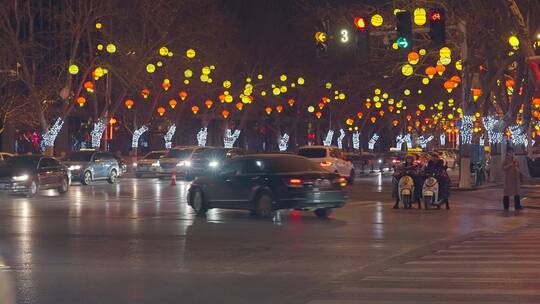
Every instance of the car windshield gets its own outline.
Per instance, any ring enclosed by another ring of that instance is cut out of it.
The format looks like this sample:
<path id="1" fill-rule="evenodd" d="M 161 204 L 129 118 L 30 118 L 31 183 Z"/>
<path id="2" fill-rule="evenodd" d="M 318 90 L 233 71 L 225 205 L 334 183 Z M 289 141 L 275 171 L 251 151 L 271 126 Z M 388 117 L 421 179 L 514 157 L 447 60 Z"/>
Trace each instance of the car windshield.
<path id="1" fill-rule="evenodd" d="M 207 149 L 203 150 L 199 150 L 194 154 L 194 158 L 205 159 L 209 159 L 216 160 L 225 159 L 228 151 L 230 150 L 228 149 Z"/>
<path id="2" fill-rule="evenodd" d="M 193 158 L 203 159 L 206 158 L 210 158 L 213 154 L 214 149 L 197 149 L 193 154 Z"/>
<path id="3" fill-rule="evenodd" d="M 15 156 L 5 161 L 6 165 L 14 167 L 37 167 L 38 163 L 39 163 L 40 157 L 38 156 Z"/>
<path id="4" fill-rule="evenodd" d="M 274 158 L 270 158 L 263 161 L 268 164 L 269 170 L 274 173 L 302 172 L 311 171 L 322 171 L 319 167 L 310 161 L 306 159 L 298 157 L 278 157 Z"/>
<path id="5" fill-rule="evenodd" d="M 160 152 L 152 152 L 148 154 L 143 158 L 146 159 L 150 160 L 157 159 L 158 159 L 166 153 Z"/>
<path id="6" fill-rule="evenodd" d="M 303 156 L 309 158 L 325 158 L 326 156 L 326 149 L 322 148 L 302 148 L 304 149 L 300 149 L 298 154 L 301 156 Z"/>
<path id="7" fill-rule="evenodd" d="M 89 162 L 91 159 L 94 152 L 76 152 L 71 154 L 65 158 L 65 161 L 72 161 Z"/>
<path id="8" fill-rule="evenodd" d="M 167 153 L 165 157 L 168 158 L 176 158 L 181 159 L 190 157 L 192 155 L 193 149 L 173 149 Z"/>

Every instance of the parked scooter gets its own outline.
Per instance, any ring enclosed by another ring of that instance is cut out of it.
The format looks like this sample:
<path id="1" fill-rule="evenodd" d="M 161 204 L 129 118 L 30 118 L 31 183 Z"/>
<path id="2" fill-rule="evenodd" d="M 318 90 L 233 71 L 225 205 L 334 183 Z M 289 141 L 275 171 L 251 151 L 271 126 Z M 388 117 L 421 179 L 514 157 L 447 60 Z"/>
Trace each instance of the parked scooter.
<path id="1" fill-rule="evenodd" d="M 434 206 L 440 209 L 441 203 L 438 198 L 439 198 L 439 184 L 436 178 L 432 176 L 428 176 L 424 182 L 422 190 L 422 199 L 424 203 L 424 208 L 427 210 Z"/>
<path id="2" fill-rule="evenodd" d="M 403 204 L 405 209 L 410 209 L 412 206 L 412 202 L 414 198 L 414 179 L 409 175 L 405 175 L 400 178 L 398 185 L 398 191 L 399 199 Z M 421 204 L 419 201 L 418 206 L 419 204 L 419 209 L 421 208 Z"/>

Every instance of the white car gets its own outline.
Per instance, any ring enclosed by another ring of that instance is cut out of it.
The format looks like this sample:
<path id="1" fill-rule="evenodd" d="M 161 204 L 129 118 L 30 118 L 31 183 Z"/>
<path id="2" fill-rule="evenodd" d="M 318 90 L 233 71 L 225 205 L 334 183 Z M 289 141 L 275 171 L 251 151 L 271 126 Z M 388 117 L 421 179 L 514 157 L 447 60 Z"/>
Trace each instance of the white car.
<path id="1" fill-rule="evenodd" d="M 14 156 L 15 155 L 5 152 L 0 152 L 0 162 L 5 161 Z"/>
<path id="2" fill-rule="evenodd" d="M 152 151 L 145 155 L 144 157 L 133 164 L 135 175 L 138 178 L 145 176 L 155 176 L 159 174 L 160 170 L 160 160 L 163 156 L 167 154 L 167 151 Z"/>
<path id="3" fill-rule="evenodd" d="M 305 146 L 300 148 L 298 154 L 309 159 L 314 163 L 315 163 L 323 169 L 330 172 L 337 173 L 346 178 L 349 184 L 353 184 L 355 176 L 354 165 L 349 161 L 345 160 L 342 150 L 333 146 Z"/>

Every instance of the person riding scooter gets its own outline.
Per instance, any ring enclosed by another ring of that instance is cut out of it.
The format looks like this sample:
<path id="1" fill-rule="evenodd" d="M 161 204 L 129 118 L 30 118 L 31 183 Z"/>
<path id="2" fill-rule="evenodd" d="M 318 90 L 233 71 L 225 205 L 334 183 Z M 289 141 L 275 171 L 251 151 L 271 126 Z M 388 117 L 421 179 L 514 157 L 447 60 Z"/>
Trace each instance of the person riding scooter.
<path id="1" fill-rule="evenodd" d="M 430 159 L 424 171 L 424 177 L 433 176 L 437 181 L 439 185 L 439 190 L 438 194 L 439 196 L 437 200 L 441 202 L 446 204 L 446 208 L 449 209 L 449 204 L 450 186 L 451 182 L 450 178 L 447 173 L 447 167 L 442 159 L 441 160 L 437 154 L 432 154 Z"/>
<path id="2" fill-rule="evenodd" d="M 413 178 L 415 185 L 415 189 L 417 183 L 420 176 L 419 171 L 419 167 L 415 164 L 413 155 L 409 155 L 405 157 L 405 162 L 400 165 L 401 166 L 396 167 L 393 177 L 392 183 L 393 189 L 392 194 L 395 199 L 395 203 L 393 207 L 395 209 L 399 208 L 400 195 L 399 194 L 398 186 L 400 178 L 407 175 Z M 415 193 L 415 197 L 417 196 Z"/>

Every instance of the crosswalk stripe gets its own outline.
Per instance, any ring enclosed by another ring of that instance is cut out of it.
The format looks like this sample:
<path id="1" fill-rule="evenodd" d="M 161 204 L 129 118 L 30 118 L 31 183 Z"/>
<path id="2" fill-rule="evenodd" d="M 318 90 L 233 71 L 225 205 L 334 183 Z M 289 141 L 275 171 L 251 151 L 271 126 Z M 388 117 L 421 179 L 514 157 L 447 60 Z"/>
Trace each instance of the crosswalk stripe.
<path id="1" fill-rule="evenodd" d="M 455 283 L 507 283 L 511 280 L 507 277 L 496 278 L 490 277 L 485 278 L 477 277 L 447 277 L 427 276 L 413 277 L 409 276 L 405 277 L 401 276 L 369 276 L 362 279 L 364 281 L 373 281 L 396 282 L 432 282 Z M 540 278 L 526 278 L 516 279 L 512 278 L 511 282 L 516 284 L 533 283 L 540 283 Z"/>
<path id="2" fill-rule="evenodd" d="M 362 287 L 344 287 L 339 290 L 344 292 L 365 293 L 373 293 L 377 294 L 382 293 L 388 294 L 388 293 L 411 294 L 425 294 L 448 295 L 462 294 L 469 295 L 509 295 L 532 296 L 540 296 L 540 289 L 497 289 L 487 288 L 483 289 L 470 287 L 470 289 L 449 289 L 442 286 L 439 288 L 384 288 Z"/>

